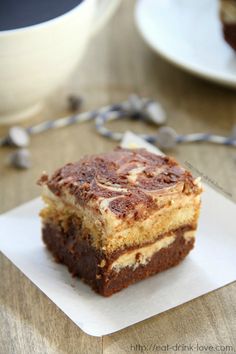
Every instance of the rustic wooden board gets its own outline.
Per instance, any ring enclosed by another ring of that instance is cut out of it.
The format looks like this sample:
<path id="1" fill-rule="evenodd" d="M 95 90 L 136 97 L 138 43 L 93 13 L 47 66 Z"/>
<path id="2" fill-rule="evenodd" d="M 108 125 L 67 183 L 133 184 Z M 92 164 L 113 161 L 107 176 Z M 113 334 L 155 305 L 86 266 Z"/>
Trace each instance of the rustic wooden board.
<path id="1" fill-rule="evenodd" d="M 232 345 L 236 350 L 236 287 L 234 283 L 174 309 L 114 334 L 103 338 L 90 337 L 80 330 L 43 294 L 2 255 L 0 255 L 0 354 L 65 353 L 97 353 L 116 354 L 139 351 L 137 345 L 155 345 L 150 349 L 154 352 L 157 345 L 194 344 L 205 345 Z M 129 94 L 134 92 L 156 98 L 163 104 L 168 113 L 169 124 L 181 133 L 205 131 L 227 135 L 236 121 L 236 106 L 235 91 L 217 86 L 191 76 L 164 61 L 149 49 L 139 36 L 133 21 L 134 0 L 126 0 L 110 23 L 98 35 L 91 43 L 85 57 L 67 87 L 59 91 L 48 100 L 42 113 L 34 118 L 34 122 L 62 116 L 66 113 L 63 97 L 69 92 L 81 93 L 85 98 L 85 110 L 126 99 Z M 6 166 L 5 161 L 11 149 L 0 149 L 0 212 L 4 212 L 39 195 L 39 189 L 35 182 L 43 170 L 51 171 L 66 162 L 76 160 L 85 154 L 112 149 L 116 144 L 97 135 L 91 123 L 42 134 L 32 139 L 31 150 L 33 157 L 33 167 L 27 171 L 16 171 Z M 236 151 L 232 148 L 202 144 L 193 144 L 188 146 L 181 146 L 171 153 L 183 163 L 187 161 L 214 182 L 218 188 L 232 195 L 232 199 L 236 201 Z M 126 121 L 114 123 L 113 127 L 122 130 L 131 129 L 136 132 L 151 131 L 156 128 Z M 0 127 L 0 135 L 6 133 L 6 128 Z"/>

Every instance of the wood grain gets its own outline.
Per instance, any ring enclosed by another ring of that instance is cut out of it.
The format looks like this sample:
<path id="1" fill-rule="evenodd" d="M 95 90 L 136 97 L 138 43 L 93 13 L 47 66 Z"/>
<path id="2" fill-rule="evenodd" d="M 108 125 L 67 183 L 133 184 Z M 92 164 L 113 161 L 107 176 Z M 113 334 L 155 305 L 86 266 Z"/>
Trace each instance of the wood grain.
<path id="1" fill-rule="evenodd" d="M 0 259 L 0 354 L 65 353 L 119 353 L 138 352 L 133 345 L 165 345 L 169 344 L 232 345 L 236 350 L 236 284 L 232 284 L 157 316 L 114 334 L 101 338 L 91 337 L 85 334 L 77 327 L 43 294 L 1 254 Z M 122 1 L 122 5 L 111 22 L 103 29 L 91 43 L 85 57 L 67 86 L 48 99 L 43 111 L 32 121 L 25 122 L 26 125 L 49 118 L 54 118 L 65 115 L 65 97 L 70 92 L 82 94 L 85 99 L 84 109 L 89 109 L 126 99 L 129 94 L 133 92 L 153 97 L 161 102 L 167 111 L 169 124 L 180 133 L 195 132 L 212 132 L 228 135 L 236 119 L 236 106 L 235 91 L 224 88 L 193 77 L 167 63 L 150 50 L 142 40 L 135 27 L 133 19 L 134 0 Z M 112 149 L 116 144 L 97 135 L 91 123 L 36 135 L 32 140 L 31 147 L 33 166 L 29 171 L 16 171 L 6 166 L 5 161 L 11 149 L 0 149 L 0 211 L 4 212 L 39 195 L 39 189 L 35 182 L 43 170 L 51 171 L 66 162 L 79 159 L 82 155 Z M 234 201 L 236 200 L 236 149 L 206 144 L 192 144 L 187 146 L 179 146 L 172 154 L 183 163 L 187 160 L 197 169 L 214 181 L 216 188 L 227 194 L 231 194 Z M 128 121 L 114 123 L 113 128 L 119 130 L 131 129 L 136 132 L 151 131 L 155 128 Z M 6 128 L 0 127 L 1 136 L 6 132 Z"/>

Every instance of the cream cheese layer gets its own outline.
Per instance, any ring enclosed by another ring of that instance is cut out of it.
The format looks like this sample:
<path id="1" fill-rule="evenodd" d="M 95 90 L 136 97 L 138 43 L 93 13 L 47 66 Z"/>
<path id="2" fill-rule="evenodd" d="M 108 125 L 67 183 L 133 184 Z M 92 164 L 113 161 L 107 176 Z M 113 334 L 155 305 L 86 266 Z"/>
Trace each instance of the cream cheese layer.
<path id="1" fill-rule="evenodd" d="M 139 265 L 145 265 L 151 260 L 152 256 L 161 250 L 161 249 L 166 248 L 173 244 L 177 236 L 173 233 L 169 233 L 171 234 L 157 241 L 150 245 L 142 247 L 138 249 L 133 250 L 121 255 L 112 263 L 111 268 L 117 272 L 127 267 L 131 267 L 135 270 Z M 186 231 L 183 236 L 185 238 L 185 242 L 189 242 L 195 238 L 195 231 Z"/>

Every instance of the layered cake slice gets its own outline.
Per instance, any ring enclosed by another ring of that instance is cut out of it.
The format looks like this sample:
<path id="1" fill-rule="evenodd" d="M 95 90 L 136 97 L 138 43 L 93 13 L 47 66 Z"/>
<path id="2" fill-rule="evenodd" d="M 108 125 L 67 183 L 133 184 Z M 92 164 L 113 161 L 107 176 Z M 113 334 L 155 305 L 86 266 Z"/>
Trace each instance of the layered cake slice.
<path id="1" fill-rule="evenodd" d="M 225 41 L 235 50 L 236 50 L 236 0 L 220 0 L 220 15 L 223 27 L 223 33 Z"/>
<path id="2" fill-rule="evenodd" d="M 59 169 L 50 178 L 44 173 L 40 180 L 43 190 L 42 196 L 46 204 L 45 208 L 41 211 L 43 240 L 57 261 L 66 265 L 72 274 L 80 277 L 97 292 L 105 296 L 109 296 L 138 281 L 178 264 L 189 252 L 193 247 L 199 213 L 201 188 L 200 182 L 171 158 L 158 155 L 149 152 L 144 149 L 135 149 L 131 150 L 118 148 L 113 152 L 86 157 L 75 163 L 70 163 Z"/>

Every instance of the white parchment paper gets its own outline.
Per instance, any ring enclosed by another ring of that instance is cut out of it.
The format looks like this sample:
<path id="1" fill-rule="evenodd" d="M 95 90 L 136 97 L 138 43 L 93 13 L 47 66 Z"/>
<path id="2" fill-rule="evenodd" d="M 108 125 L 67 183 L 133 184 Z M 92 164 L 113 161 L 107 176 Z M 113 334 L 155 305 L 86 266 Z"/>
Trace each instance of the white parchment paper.
<path id="1" fill-rule="evenodd" d="M 41 226 L 38 214 L 42 204 L 39 198 L 23 205 L 7 213 L 0 216 L 0 250 L 43 292 L 73 321 L 85 332 L 94 336 L 102 336 L 119 330 L 184 303 L 199 296 L 225 285 L 235 280 L 236 276 L 236 230 L 235 225 L 236 205 L 209 187 L 205 185 L 205 191 L 202 198 L 202 207 L 195 249 L 190 254 L 180 265 L 132 286 L 109 298 L 104 298 L 98 295 L 76 278 L 72 278 L 64 266 L 55 263 L 43 244 L 41 240 Z M 135 147 L 145 147 L 153 152 L 159 152 L 156 148 L 131 133 L 126 134 L 121 146 L 130 148 Z M 14 290 L 14 283 L 8 293 Z"/>

